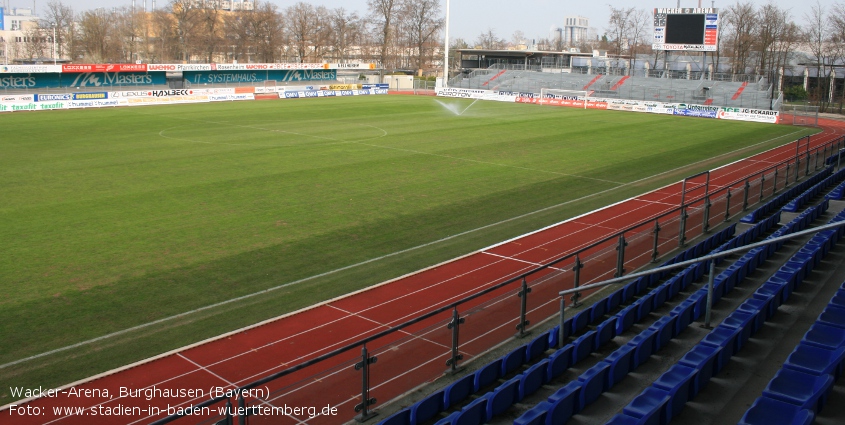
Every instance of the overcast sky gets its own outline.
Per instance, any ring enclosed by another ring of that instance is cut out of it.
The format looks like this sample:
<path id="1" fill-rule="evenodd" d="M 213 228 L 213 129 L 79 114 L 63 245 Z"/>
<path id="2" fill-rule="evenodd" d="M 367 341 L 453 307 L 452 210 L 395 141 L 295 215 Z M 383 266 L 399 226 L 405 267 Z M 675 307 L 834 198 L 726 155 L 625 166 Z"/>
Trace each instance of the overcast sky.
<path id="1" fill-rule="evenodd" d="M 678 0 L 515 0 L 451 0 L 450 27 L 450 39 L 462 38 L 471 44 L 483 33 L 490 29 L 500 38 L 511 40 L 515 31 L 522 31 L 528 40 L 551 37 L 552 29 L 563 25 L 564 16 L 580 15 L 588 18 L 599 35 L 605 31 L 609 14 L 609 4 L 616 8 L 635 7 L 650 11 L 656 7 L 677 7 Z M 810 13 L 811 7 L 819 0 L 751 0 L 757 5 L 771 2 L 782 8 L 790 9 L 795 22 L 801 25 L 805 22 L 804 16 Z M 133 0 L 59 0 L 73 7 L 76 12 L 102 7 L 130 6 Z M 342 7 L 349 11 L 356 11 L 360 14 L 367 14 L 367 0 L 303 0 L 308 3 L 334 8 Z M 7 4 L 11 7 L 21 7 L 32 8 L 34 3 L 37 12 L 42 13 L 46 4 L 52 0 L 0 0 L 0 4 Z M 268 0 L 283 9 L 294 4 L 299 0 Z M 681 7 L 698 7 L 698 0 L 680 0 Z M 726 1 L 713 2 L 718 9 L 736 3 L 736 0 Z M 156 0 L 157 8 L 163 8 L 170 0 Z M 822 4 L 830 7 L 835 0 L 821 0 Z M 702 7 L 711 7 L 711 0 L 702 0 Z M 144 0 L 136 0 L 136 7 L 142 7 Z M 440 0 L 444 16 L 446 0 Z M 148 10 L 153 0 L 146 0 Z"/>

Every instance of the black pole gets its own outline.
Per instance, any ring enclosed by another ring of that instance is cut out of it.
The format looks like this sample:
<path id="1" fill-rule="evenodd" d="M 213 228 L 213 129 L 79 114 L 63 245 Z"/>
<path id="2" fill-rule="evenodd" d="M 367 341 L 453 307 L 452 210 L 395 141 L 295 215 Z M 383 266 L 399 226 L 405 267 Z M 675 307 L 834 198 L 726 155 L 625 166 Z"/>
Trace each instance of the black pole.
<path id="1" fill-rule="evenodd" d="M 530 323 L 526 318 L 527 310 L 527 300 L 528 294 L 532 291 L 527 285 L 527 280 L 524 276 L 522 279 L 522 287 L 518 295 L 521 298 L 520 315 L 519 323 L 517 325 L 518 335 L 516 336 L 522 338 L 529 334 L 525 330 Z"/>
<path id="2" fill-rule="evenodd" d="M 377 357 L 374 356 L 370 357 L 365 344 L 362 348 L 361 362 L 355 364 L 354 369 L 356 370 L 361 370 L 362 380 L 362 401 L 360 404 L 356 405 L 354 409 L 356 413 L 360 413 L 354 418 L 358 422 L 364 422 L 378 415 L 378 413 L 369 410 L 369 406 L 373 405 L 378 401 L 374 398 L 369 398 L 369 366 L 377 361 Z"/>
<path id="3" fill-rule="evenodd" d="M 458 313 L 457 306 L 454 306 L 452 319 L 447 326 L 447 328 L 452 330 L 452 354 L 451 358 L 447 360 L 446 365 L 451 367 L 450 368 L 449 372 L 453 374 L 460 372 L 463 368 L 457 366 L 458 361 L 463 359 L 463 357 L 459 352 L 459 325 L 465 322 L 465 318 L 461 318 Z"/>

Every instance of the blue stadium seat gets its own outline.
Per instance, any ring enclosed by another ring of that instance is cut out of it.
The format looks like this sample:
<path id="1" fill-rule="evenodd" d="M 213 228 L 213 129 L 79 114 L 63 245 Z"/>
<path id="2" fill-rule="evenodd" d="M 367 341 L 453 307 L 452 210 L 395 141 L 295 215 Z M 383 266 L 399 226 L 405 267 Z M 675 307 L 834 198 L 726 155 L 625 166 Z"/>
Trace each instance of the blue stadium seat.
<path id="1" fill-rule="evenodd" d="M 608 389 L 623 379 L 632 369 L 633 355 L 636 347 L 627 344 L 621 346 L 613 352 L 608 355 L 603 361 L 609 364 L 608 375 Z"/>
<path id="2" fill-rule="evenodd" d="M 679 415 L 686 402 L 690 400 L 693 393 L 692 388 L 699 370 L 679 364 L 675 364 L 654 381 L 653 386 L 669 393 L 670 397 L 669 408 L 669 419 Z"/>
<path id="3" fill-rule="evenodd" d="M 650 328 L 643 331 L 630 340 L 627 344 L 632 346 L 635 348 L 633 356 L 632 370 L 636 369 L 640 365 L 647 361 L 654 350 L 656 334 L 656 330 Z"/>
<path id="4" fill-rule="evenodd" d="M 843 366 L 843 361 L 845 361 L 845 347 L 841 347 L 831 350 L 803 343 L 799 343 L 784 363 L 783 367 L 789 369 L 795 370 L 810 374 L 816 375 L 829 374 L 833 376 L 834 380 L 838 380 L 842 374 Z"/>
<path id="5" fill-rule="evenodd" d="M 549 347 L 549 335 L 548 331 L 541 334 L 526 345 L 526 362 L 532 361 L 540 357 L 545 354 Z"/>
<path id="6" fill-rule="evenodd" d="M 522 400 L 527 396 L 532 394 L 538 390 L 542 385 L 546 383 L 546 374 L 549 362 L 549 359 L 544 359 L 530 367 L 521 375 L 522 377 L 519 382 L 518 391 L 517 402 Z"/>
<path id="7" fill-rule="evenodd" d="M 663 316 L 652 324 L 649 328 L 655 330 L 654 351 L 657 351 L 665 346 L 675 335 L 675 324 L 677 320 L 677 316 L 673 316 Z"/>
<path id="8" fill-rule="evenodd" d="M 580 411 L 580 405 L 581 381 L 572 381 L 548 397 L 548 401 L 552 404 L 546 417 L 546 424 L 565 424 L 567 420 Z"/>
<path id="9" fill-rule="evenodd" d="M 845 308 L 841 308 L 834 305 L 828 305 L 819 316 L 816 323 L 819 323 L 840 328 L 845 329 Z"/>
<path id="10" fill-rule="evenodd" d="M 573 315 L 572 325 L 570 336 L 578 333 L 589 325 L 590 321 L 591 312 L 591 308 L 587 308 Z"/>
<path id="11" fill-rule="evenodd" d="M 486 414 L 488 420 L 491 418 L 501 414 L 510 408 L 513 404 L 517 402 L 518 396 L 518 391 L 521 380 L 519 376 L 504 383 L 485 395 L 487 399 Z"/>
<path id="12" fill-rule="evenodd" d="M 483 398 L 480 398 L 475 400 L 463 408 L 451 424 L 456 425 L 481 425 L 489 421 L 486 415 L 487 407 L 487 399 Z"/>
<path id="13" fill-rule="evenodd" d="M 427 396 L 410 407 L 410 424 L 416 424 L 422 423 L 428 421 L 444 410 L 444 391 L 440 390 Z"/>
<path id="14" fill-rule="evenodd" d="M 616 337 L 617 333 L 616 323 L 618 319 L 614 316 L 597 325 L 596 330 L 597 334 L 595 340 L 594 350 L 598 350 L 598 348 L 602 346 L 611 340 Z"/>
<path id="15" fill-rule="evenodd" d="M 572 364 L 575 364 L 587 358 L 593 350 L 595 342 L 596 331 L 592 330 L 587 332 L 580 337 L 573 341 Z"/>
<path id="16" fill-rule="evenodd" d="M 577 379 L 581 384 L 581 388 L 578 403 L 578 410 L 583 410 L 583 408 L 596 400 L 603 392 L 607 390 L 609 364 L 605 362 L 600 362 L 583 372 Z"/>
<path id="17" fill-rule="evenodd" d="M 840 347 L 845 346 L 845 329 L 824 324 L 817 322 L 812 325 L 802 338 L 802 342 L 809 345 L 813 345 L 833 350 Z"/>
<path id="18" fill-rule="evenodd" d="M 625 414 L 620 413 L 613 416 L 605 425 L 641 425 L 645 423 L 644 419 L 640 418 L 636 418 Z"/>
<path id="19" fill-rule="evenodd" d="M 624 289 L 618 289 L 610 294 L 606 299 L 606 312 L 613 312 L 617 308 L 623 303 L 623 295 Z"/>
<path id="20" fill-rule="evenodd" d="M 650 292 L 639 299 L 632 304 L 637 306 L 637 322 L 642 321 L 653 309 L 653 305 L 654 293 Z"/>
<path id="21" fill-rule="evenodd" d="M 550 381 L 556 378 L 565 372 L 571 366 L 573 346 L 572 344 L 568 344 L 562 348 L 557 350 L 549 356 L 549 361 L 547 369 L 547 375 L 546 380 Z"/>
<path id="22" fill-rule="evenodd" d="M 497 381 L 501 376 L 501 370 L 502 358 L 493 361 L 483 366 L 474 373 L 473 392 L 477 392 L 481 389 L 490 385 Z"/>
<path id="23" fill-rule="evenodd" d="M 590 312 L 590 323 L 596 323 L 600 321 L 607 312 L 607 304 L 606 299 L 602 299 L 597 302 L 591 307 Z"/>
<path id="24" fill-rule="evenodd" d="M 409 409 L 403 409 L 384 419 L 377 424 L 380 425 L 411 425 L 410 417 L 410 413 Z"/>
<path id="25" fill-rule="evenodd" d="M 465 400 L 474 390 L 474 375 L 469 374 L 450 384 L 444 388 L 444 409 L 446 409 Z"/>
<path id="26" fill-rule="evenodd" d="M 764 322 L 768 319 L 769 309 L 771 302 L 770 298 L 765 300 L 754 298 L 747 298 L 737 309 L 737 311 L 746 312 L 753 315 L 755 319 L 752 325 L 752 334 L 755 333 L 762 328 Z"/>
<path id="27" fill-rule="evenodd" d="M 617 327 L 616 331 L 617 335 L 618 335 L 629 329 L 637 320 L 637 306 L 632 304 L 624 308 L 616 314 L 617 320 Z"/>
<path id="28" fill-rule="evenodd" d="M 668 410 L 670 397 L 669 393 L 654 387 L 647 387 L 644 391 L 634 398 L 627 406 L 623 408 L 623 413 L 627 415 L 642 419 L 644 424 L 649 425 L 666 425 L 670 419 Z"/>
<path id="29" fill-rule="evenodd" d="M 698 344 L 685 354 L 678 362 L 678 364 L 684 365 L 698 370 L 693 387 L 692 397 L 699 393 L 709 381 L 712 376 L 716 373 L 715 366 L 716 360 L 722 350 L 722 347 L 715 347 Z"/>
<path id="30" fill-rule="evenodd" d="M 745 343 L 747 342 L 751 335 L 755 318 L 753 314 L 743 311 L 735 310 L 722 321 L 721 326 L 723 326 L 741 330 L 736 341 L 736 351 L 734 352 L 741 350 Z"/>
<path id="31" fill-rule="evenodd" d="M 714 366 L 714 373 L 720 372 L 730 359 L 731 356 L 737 352 L 738 348 L 737 342 L 741 329 L 727 327 L 721 325 L 716 327 L 712 330 L 701 340 L 700 344 L 722 348 L 716 359 Z"/>
<path id="32" fill-rule="evenodd" d="M 525 363 L 526 344 L 515 349 L 509 353 L 502 357 L 502 365 L 501 376 L 506 376 L 512 372 L 516 370 Z"/>
<path id="33" fill-rule="evenodd" d="M 833 378 L 829 375 L 816 376 L 788 369 L 780 369 L 762 392 L 764 396 L 796 405 L 804 409 L 808 409 L 818 413 L 824 405 L 833 384 Z"/>
<path id="34" fill-rule="evenodd" d="M 518 417 L 513 423 L 516 425 L 542 425 L 546 424 L 546 417 L 552 405 L 549 401 L 541 401 Z"/>
<path id="35" fill-rule="evenodd" d="M 669 315 L 675 316 L 677 317 L 674 334 L 677 335 L 685 329 L 688 325 L 694 321 L 694 308 L 695 306 L 694 301 L 685 300 L 670 311 Z"/>
<path id="36" fill-rule="evenodd" d="M 434 425 L 451 425 L 455 423 L 456 418 L 460 415 L 461 411 L 457 411 L 452 413 L 446 417 L 441 419 L 437 421 Z"/>

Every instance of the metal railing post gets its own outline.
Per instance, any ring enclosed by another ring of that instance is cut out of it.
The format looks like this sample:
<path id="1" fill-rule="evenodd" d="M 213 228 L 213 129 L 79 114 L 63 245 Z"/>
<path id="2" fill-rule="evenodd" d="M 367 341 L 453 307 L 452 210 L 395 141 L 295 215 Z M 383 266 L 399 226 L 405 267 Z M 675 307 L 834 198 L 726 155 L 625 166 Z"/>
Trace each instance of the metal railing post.
<path id="1" fill-rule="evenodd" d="M 762 202 L 764 198 L 764 185 L 766 180 L 765 177 L 765 171 L 761 174 L 761 178 L 760 183 L 761 183 L 759 199 L 758 202 Z"/>
<path id="2" fill-rule="evenodd" d="M 773 185 L 772 196 L 774 196 L 777 192 L 777 180 L 779 172 L 777 165 L 775 167 L 773 179 Z"/>
<path id="3" fill-rule="evenodd" d="M 810 172 L 810 153 L 808 152 L 806 153 L 805 168 L 805 176 L 809 176 Z"/>
<path id="4" fill-rule="evenodd" d="M 522 286 L 520 291 L 518 295 L 521 299 L 520 313 L 520 317 L 519 322 L 516 326 L 518 332 L 517 336 L 521 338 L 527 335 L 526 329 L 530 322 L 526 320 L 527 308 L 527 300 L 528 294 L 532 291 L 527 285 L 527 281 L 526 277 L 522 277 Z"/>
<path id="5" fill-rule="evenodd" d="M 787 163 L 786 165 L 785 176 L 785 183 L 784 187 L 788 187 L 789 185 L 789 172 L 791 164 Z"/>
<path id="6" fill-rule="evenodd" d="M 453 374 L 457 373 L 463 370 L 463 367 L 458 368 L 457 363 L 464 358 L 459 352 L 459 326 L 465 322 L 465 318 L 461 318 L 458 313 L 457 306 L 454 306 L 452 319 L 446 327 L 452 331 L 452 357 L 446 361 L 446 365 L 451 367 L 450 368 L 449 372 Z"/>
<path id="7" fill-rule="evenodd" d="M 655 226 L 652 232 L 654 233 L 653 239 L 653 243 L 652 258 L 651 263 L 658 263 L 659 249 L 658 251 L 659 243 L 659 233 L 661 229 L 659 225 L 659 221 L 655 219 Z"/>
<path id="8" fill-rule="evenodd" d="M 724 221 L 729 223 L 730 219 L 730 201 L 732 196 L 731 189 L 729 188 L 727 189 L 726 198 L 726 207 L 724 217 Z"/>
<path id="9" fill-rule="evenodd" d="M 246 415 L 247 417 L 245 406 L 245 402 L 243 394 L 240 394 L 238 398 L 238 421 L 239 425 L 246 425 Z"/>
<path id="10" fill-rule="evenodd" d="M 558 339 L 559 343 L 559 347 L 564 347 L 565 329 L 565 296 L 561 296 L 560 303 L 559 322 Z"/>
<path id="11" fill-rule="evenodd" d="M 231 399 L 227 399 L 226 405 L 225 424 L 227 425 L 231 425 L 233 424 L 232 411 L 232 406 Z"/>
<path id="12" fill-rule="evenodd" d="M 746 178 L 744 187 L 743 200 L 743 211 L 746 211 L 748 207 L 748 193 L 750 189 L 750 183 L 748 179 L 749 178 Z"/>
<path id="13" fill-rule="evenodd" d="M 627 245 L 624 235 L 620 235 L 619 238 L 617 248 L 617 264 L 615 277 L 619 277 L 623 276 L 625 271 L 624 267 L 625 249 Z"/>
<path id="14" fill-rule="evenodd" d="M 378 357 L 374 356 L 370 357 L 365 344 L 362 347 L 361 362 L 355 364 L 353 369 L 362 371 L 362 390 L 361 397 L 362 401 L 360 404 L 356 405 L 354 409 L 356 413 L 360 413 L 354 418 L 358 422 L 364 422 L 378 415 L 378 413 L 369 410 L 369 406 L 376 404 L 377 400 L 369 397 L 369 371 L 370 365 L 376 363 Z"/>
<path id="15" fill-rule="evenodd" d="M 705 199 L 703 215 L 703 233 L 709 233 L 709 221 L 711 204 L 709 196 L 706 196 Z"/>
<path id="16" fill-rule="evenodd" d="M 573 288 L 577 289 L 580 285 L 580 271 L 584 266 L 580 259 L 579 255 L 576 254 L 574 267 L 572 269 L 574 273 L 574 284 Z M 581 296 L 581 292 L 575 292 L 571 298 L 573 307 L 576 307 L 580 305 L 578 302 Z"/>
<path id="17" fill-rule="evenodd" d="M 711 322 L 712 307 L 713 301 L 713 296 L 715 273 L 715 261 L 711 259 L 710 264 L 710 268 L 708 280 L 708 286 L 707 301 L 705 315 L 705 322 L 702 328 L 712 329 Z"/>
<path id="18" fill-rule="evenodd" d="M 684 247 L 686 238 L 685 234 L 686 226 L 686 220 L 688 216 L 686 212 L 686 207 L 682 207 L 680 211 L 679 242 L 679 247 Z"/>

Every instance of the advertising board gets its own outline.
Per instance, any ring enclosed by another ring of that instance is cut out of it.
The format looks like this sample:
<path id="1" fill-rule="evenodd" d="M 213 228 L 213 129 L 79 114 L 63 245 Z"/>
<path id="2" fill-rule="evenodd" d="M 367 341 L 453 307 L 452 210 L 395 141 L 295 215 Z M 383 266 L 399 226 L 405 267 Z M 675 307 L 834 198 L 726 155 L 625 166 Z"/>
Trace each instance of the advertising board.
<path id="1" fill-rule="evenodd" d="M 747 108 L 721 108 L 718 114 L 718 119 L 735 120 L 768 123 L 779 123 L 780 114 L 779 111 L 752 109 Z"/>
<path id="2" fill-rule="evenodd" d="M 719 18 L 718 9 L 714 8 L 655 8 L 653 15 L 653 42 L 652 46 L 654 50 L 677 51 L 717 51 L 718 37 Z"/>

